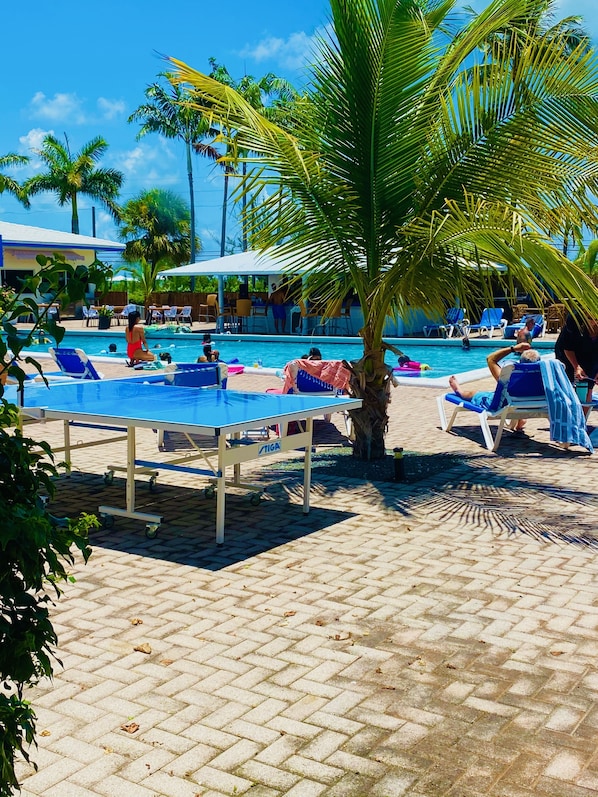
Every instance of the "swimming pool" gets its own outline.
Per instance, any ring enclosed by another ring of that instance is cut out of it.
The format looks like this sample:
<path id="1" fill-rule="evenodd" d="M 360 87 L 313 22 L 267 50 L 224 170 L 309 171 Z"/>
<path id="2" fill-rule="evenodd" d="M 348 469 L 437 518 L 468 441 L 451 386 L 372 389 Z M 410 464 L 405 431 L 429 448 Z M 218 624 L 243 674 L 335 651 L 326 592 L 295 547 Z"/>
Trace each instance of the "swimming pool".
<path id="1" fill-rule="evenodd" d="M 289 336 L 282 340 L 276 336 L 239 336 L 227 334 L 218 335 L 214 334 L 212 338 L 212 347 L 220 352 L 221 359 L 228 362 L 235 360 L 249 367 L 260 365 L 266 368 L 282 369 L 288 361 L 299 357 L 307 352 L 311 346 L 317 346 L 325 359 L 358 359 L 364 352 L 359 338 Z M 461 374 L 486 368 L 486 358 L 490 350 L 501 347 L 502 339 L 486 340 L 472 340 L 470 351 L 463 350 L 460 340 L 400 339 L 387 338 L 387 342 L 391 343 L 415 361 L 428 364 L 431 369 L 421 372 L 401 372 L 399 376 L 420 381 L 445 377 L 455 373 Z M 62 344 L 84 349 L 88 355 L 123 359 L 126 355 L 126 346 L 123 333 L 101 333 L 96 330 L 79 332 L 67 331 Z M 176 335 L 152 335 L 147 338 L 149 347 L 158 355 L 162 352 L 170 353 L 174 362 L 194 362 L 202 352 L 202 334 L 183 334 Z M 545 353 L 553 349 L 552 341 L 535 341 L 534 345 Z M 33 346 L 29 351 L 47 352 L 48 343 Z M 396 364 L 396 356 L 391 352 L 386 353 L 387 364 Z M 117 352 L 112 354 L 107 350 L 110 343 L 117 344 Z"/>

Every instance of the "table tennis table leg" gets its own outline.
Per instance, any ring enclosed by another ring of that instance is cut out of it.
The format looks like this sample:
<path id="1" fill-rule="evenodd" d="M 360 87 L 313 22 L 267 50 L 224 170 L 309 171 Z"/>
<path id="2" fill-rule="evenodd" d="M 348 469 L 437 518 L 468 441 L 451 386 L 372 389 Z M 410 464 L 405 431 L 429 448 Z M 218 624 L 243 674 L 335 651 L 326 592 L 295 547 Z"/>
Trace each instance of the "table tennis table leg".
<path id="1" fill-rule="evenodd" d="M 134 425 L 128 428 L 127 439 L 127 460 L 126 483 L 126 511 L 130 513 L 135 513 L 135 466 L 136 444 L 136 431 Z"/>
<path id="2" fill-rule="evenodd" d="M 312 464 L 311 454 L 313 437 L 313 417 L 306 419 L 306 431 L 309 436 L 309 441 L 305 448 L 304 461 L 304 479 L 303 514 L 308 514 L 310 509 L 311 470 Z"/>
<path id="3" fill-rule="evenodd" d="M 221 433 L 218 439 L 218 471 L 216 480 L 217 486 L 216 521 L 216 542 L 218 545 L 223 544 L 224 540 L 225 510 L 226 484 L 224 459 L 224 455 L 226 451 L 226 435 Z"/>
<path id="4" fill-rule="evenodd" d="M 65 419 L 63 423 L 64 425 L 64 458 L 67 465 L 67 475 L 70 476 L 71 474 L 71 451 L 70 428 L 70 422 Z"/>

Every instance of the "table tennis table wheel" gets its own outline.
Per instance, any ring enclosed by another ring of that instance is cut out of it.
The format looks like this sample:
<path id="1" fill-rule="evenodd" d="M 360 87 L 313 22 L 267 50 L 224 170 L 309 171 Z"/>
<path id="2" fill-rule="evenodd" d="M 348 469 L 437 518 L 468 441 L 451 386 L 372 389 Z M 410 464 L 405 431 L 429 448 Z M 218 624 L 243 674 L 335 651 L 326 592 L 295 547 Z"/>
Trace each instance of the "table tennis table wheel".
<path id="1" fill-rule="evenodd" d="M 253 493 L 250 498 L 250 502 L 252 506 L 259 506 L 261 502 L 262 498 L 262 494 L 260 493 Z"/>
<path id="2" fill-rule="evenodd" d="M 100 520 L 104 528 L 112 528 L 114 525 L 114 518 L 111 514 L 101 513 L 100 516 Z"/>
<path id="3" fill-rule="evenodd" d="M 145 536 L 149 539 L 154 539 L 157 535 L 160 524 L 148 524 L 146 527 Z"/>
<path id="4" fill-rule="evenodd" d="M 216 490 L 214 486 L 212 485 L 208 485 L 204 490 L 204 497 L 207 499 L 212 499 L 214 498 L 216 494 Z"/>
<path id="5" fill-rule="evenodd" d="M 156 476 L 152 476 L 149 480 L 148 484 L 149 490 L 152 493 L 156 491 L 157 487 L 157 478 Z"/>
<path id="6" fill-rule="evenodd" d="M 104 473 L 103 481 L 106 486 L 110 486 L 113 484 L 114 478 L 114 472 L 113 470 L 109 470 Z"/>

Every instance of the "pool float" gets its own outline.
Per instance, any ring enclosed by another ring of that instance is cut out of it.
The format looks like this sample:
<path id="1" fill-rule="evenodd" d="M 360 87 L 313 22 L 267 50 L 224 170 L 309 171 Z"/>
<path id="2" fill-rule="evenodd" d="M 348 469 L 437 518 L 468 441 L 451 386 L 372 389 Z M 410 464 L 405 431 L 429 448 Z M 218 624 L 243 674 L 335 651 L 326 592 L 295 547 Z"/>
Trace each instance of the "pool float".
<path id="1" fill-rule="evenodd" d="M 411 361 L 411 360 L 401 365 L 394 366 L 392 371 L 406 371 L 417 372 L 422 371 L 431 370 L 430 366 L 424 363 L 420 363 L 416 361 Z"/>

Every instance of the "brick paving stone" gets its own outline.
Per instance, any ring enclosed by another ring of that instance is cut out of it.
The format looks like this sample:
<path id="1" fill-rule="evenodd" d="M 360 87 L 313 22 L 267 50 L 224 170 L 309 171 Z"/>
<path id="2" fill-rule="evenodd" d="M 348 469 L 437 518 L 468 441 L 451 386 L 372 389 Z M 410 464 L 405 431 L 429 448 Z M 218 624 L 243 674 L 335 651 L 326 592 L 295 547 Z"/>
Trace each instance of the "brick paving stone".
<path id="1" fill-rule="evenodd" d="M 277 469 L 277 485 L 260 462 L 247 469 L 252 479 L 271 488 L 268 500 L 250 513 L 240 493 L 228 500 L 226 544 L 218 549 L 213 539 L 214 505 L 198 497 L 195 478 L 160 472 L 158 492 L 151 497 L 139 483 L 138 502 L 164 510 L 167 519 L 156 540 L 145 540 L 141 523 L 119 518 L 113 529 L 92 532 L 94 553 L 87 566 L 74 565 L 75 585 L 70 583 L 52 611 L 64 667 L 30 693 L 40 726 L 50 731 L 34 754 L 41 772 L 20 764 L 24 797 L 97 797 L 110 794 L 219 797 L 237 792 L 261 796 L 392 797 L 587 797 L 598 794 L 598 564 L 591 539 L 597 507 L 594 458 L 549 449 L 545 421 L 529 421 L 533 439 L 520 443 L 507 434 L 497 455 L 483 450 L 476 427 L 449 436 L 438 432 L 433 389 L 400 387 L 391 406 L 388 442 L 437 457 L 456 452 L 462 462 L 415 484 L 370 483 L 315 474 L 311 515 L 301 516 L 300 476 Z M 105 490 L 101 477 L 108 463 L 122 460 L 123 447 L 116 444 L 94 449 L 94 459 L 78 454 L 72 479 L 58 482 L 54 509 L 65 514 L 124 499 L 124 480 Z M 139 433 L 142 455 L 160 458 L 149 429 Z M 270 382 L 250 374 L 234 384 L 260 390 Z M 60 439 L 59 423 L 36 428 L 51 442 Z M 119 729 L 132 716 L 141 724 L 134 736 Z M 132 652 L 139 640 L 151 643 L 151 656 Z"/>

